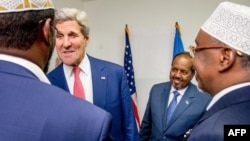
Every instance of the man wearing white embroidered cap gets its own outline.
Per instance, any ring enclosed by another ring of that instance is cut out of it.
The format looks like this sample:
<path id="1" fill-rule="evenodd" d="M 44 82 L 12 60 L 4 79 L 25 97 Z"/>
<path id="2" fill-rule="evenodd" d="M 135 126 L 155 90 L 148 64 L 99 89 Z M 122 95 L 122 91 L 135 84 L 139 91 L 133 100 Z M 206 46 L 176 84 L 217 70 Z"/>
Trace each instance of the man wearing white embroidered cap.
<path id="1" fill-rule="evenodd" d="M 198 82 L 198 86 L 203 90 L 211 94 L 213 98 L 207 108 L 207 110 L 191 132 L 191 133 L 187 140 L 190 141 L 224 141 L 224 134 L 225 130 L 224 125 L 250 125 L 250 49 L 250 7 L 229 2 L 221 2 L 209 18 L 202 26 L 196 38 L 197 47 L 191 47 L 191 52 L 194 56 L 193 60 L 194 66 L 197 72 L 196 77 Z"/>
<path id="2" fill-rule="evenodd" d="M 83 100 L 78 99 L 59 88 L 51 85 L 45 74 L 49 60 L 51 56 L 54 46 L 54 37 L 55 29 L 53 25 L 54 17 L 54 8 L 51 0 L 1 0 L 0 4 L 0 82 L 1 86 L 0 91 L 0 140 L 3 141 L 97 141 L 108 140 L 111 121 L 111 115 L 107 112 Z"/>

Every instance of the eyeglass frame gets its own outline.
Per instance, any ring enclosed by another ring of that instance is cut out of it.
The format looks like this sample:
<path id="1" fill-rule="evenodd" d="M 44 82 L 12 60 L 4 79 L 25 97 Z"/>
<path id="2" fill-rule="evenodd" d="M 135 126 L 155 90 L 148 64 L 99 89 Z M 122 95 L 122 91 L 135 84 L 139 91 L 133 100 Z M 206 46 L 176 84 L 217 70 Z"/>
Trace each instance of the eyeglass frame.
<path id="1" fill-rule="evenodd" d="M 195 56 L 195 52 L 199 50 L 210 49 L 220 49 L 225 48 L 232 49 L 232 48 L 220 46 L 198 46 L 200 47 L 191 45 L 189 47 L 190 52 L 189 50 L 189 53 L 192 58 Z M 241 51 L 233 49 L 235 50 L 237 55 L 241 57 L 244 56 L 244 52 L 243 54 Z"/>
<path id="2" fill-rule="evenodd" d="M 195 55 L 196 51 L 208 49 L 216 49 L 227 48 L 229 47 L 217 46 L 198 46 L 190 45 L 189 48 L 190 52 L 189 50 L 189 53 L 191 57 L 195 57 Z"/>

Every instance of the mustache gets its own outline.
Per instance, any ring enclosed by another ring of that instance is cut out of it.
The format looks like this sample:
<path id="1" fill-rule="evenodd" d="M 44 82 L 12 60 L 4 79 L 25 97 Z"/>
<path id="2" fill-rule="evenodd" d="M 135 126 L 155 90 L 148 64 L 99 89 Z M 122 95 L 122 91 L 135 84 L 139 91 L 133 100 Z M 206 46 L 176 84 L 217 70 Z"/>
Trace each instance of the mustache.
<path id="1" fill-rule="evenodd" d="M 171 79 L 181 81 L 183 80 L 179 77 L 174 77 Z"/>

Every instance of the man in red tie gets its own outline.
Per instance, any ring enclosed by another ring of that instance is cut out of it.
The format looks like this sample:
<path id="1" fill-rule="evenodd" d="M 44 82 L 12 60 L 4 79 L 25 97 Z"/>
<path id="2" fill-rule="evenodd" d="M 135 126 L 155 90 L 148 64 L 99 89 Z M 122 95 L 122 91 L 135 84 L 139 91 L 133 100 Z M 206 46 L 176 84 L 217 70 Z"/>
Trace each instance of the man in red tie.
<path id="1" fill-rule="evenodd" d="M 104 110 L 90 103 L 70 95 L 69 93 L 51 84 L 45 74 L 50 57 L 54 48 L 54 36 L 55 30 L 53 26 L 55 11 L 51 0 L 0 0 L 0 56 L 0 82 L 1 86 L 0 91 L 0 141 L 102 141 L 107 139 L 110 131 L 111 119 L 111 115 Z"/>
<path id="2" fill-rule="evenodd" d="M 111 135 L 115 141 L 138 141 L 138 133 L 133 110 L 131 97 L 127 82 L 127 78 L 123 67 L 117 64 L 92 57 L 85 52 L 85 50 L 88 45 L 90 37 L 89 34 L 89 27 L 87 21 L 86 13 L 73 8 L 64 8 L 57 11 L 56 16 L 55 25 L 58 30 L 56 37 L 56 49 L 58 56 L 62 61 L 62 63 L 48 74 L 48 78 L 50 79 L 51 83 L 69 92 L 73 95 L 74 93 L 74 84 L 76 79 L 74 73 L 74 67 L 80 67 L 80 79 L 84 88 L 85 98 L 88 101 L 108 111 L 113 116 Z"/>

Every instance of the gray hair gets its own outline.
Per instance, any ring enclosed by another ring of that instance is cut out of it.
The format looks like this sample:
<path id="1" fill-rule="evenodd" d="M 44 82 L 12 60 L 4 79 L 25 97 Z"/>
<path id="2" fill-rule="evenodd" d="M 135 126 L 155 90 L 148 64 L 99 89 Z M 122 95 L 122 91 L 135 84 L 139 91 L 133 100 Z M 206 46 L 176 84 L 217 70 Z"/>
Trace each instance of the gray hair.
<path id="1" fill-rule="evenodd" d="M 61 9 L 56 11 L 55 16 L 55 24 L 66 21 L 73 20 L 75 21 L 80 25 L 82 34 L 84 35 L 84 37 L 88 36 L 90 31 L 87 19 L 87 14 L 83 11 L 78 10 L 74 8 L 63 8 Z"/>

